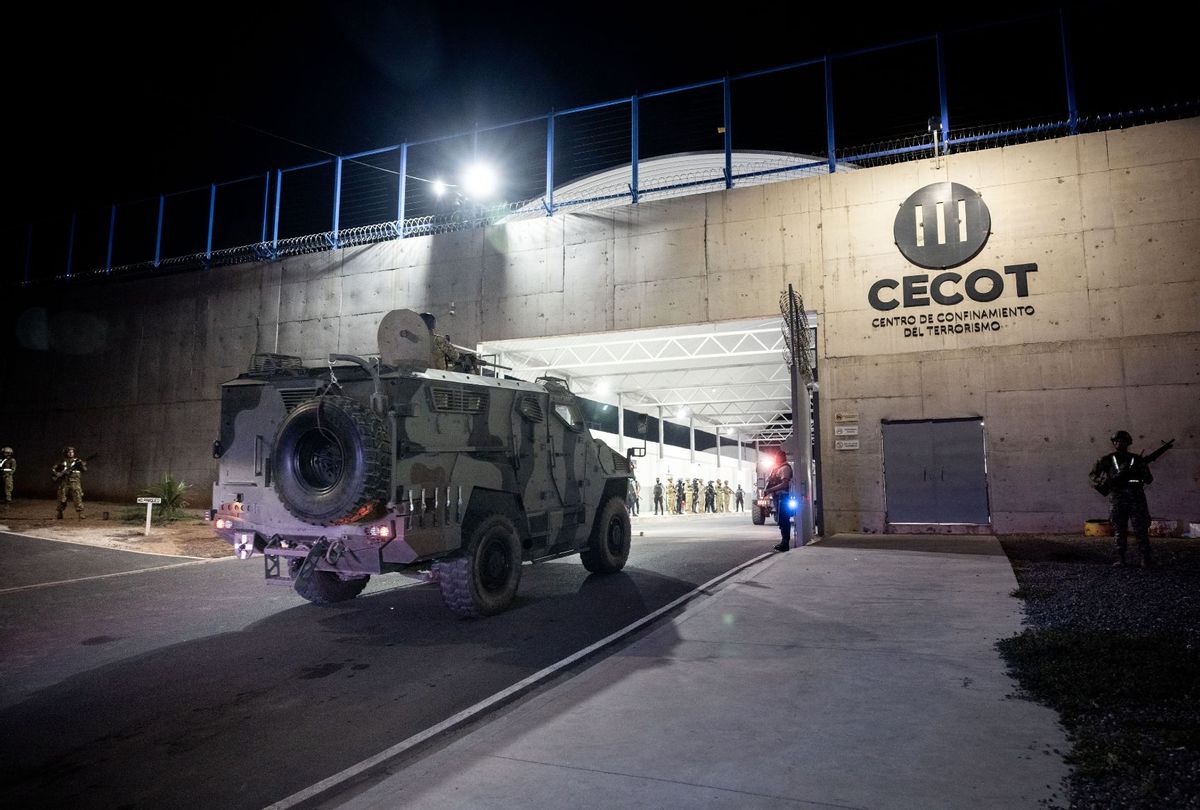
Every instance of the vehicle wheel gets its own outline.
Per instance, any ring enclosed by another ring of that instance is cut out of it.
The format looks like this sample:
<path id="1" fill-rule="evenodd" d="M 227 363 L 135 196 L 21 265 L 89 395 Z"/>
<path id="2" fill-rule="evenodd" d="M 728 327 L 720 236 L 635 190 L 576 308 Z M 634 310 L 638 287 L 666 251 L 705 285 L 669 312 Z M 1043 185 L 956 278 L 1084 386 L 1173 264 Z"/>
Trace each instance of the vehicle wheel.
<path id="1" fill-rule="evenodd" d="M 765 518 L 762 507 L 756 502 L 752 504 L 751 513 L 752 523 L 755 525 L 763 525 L 765 522 Z"/>
<path id="2" fill-rule="evenodd" d="M 344 524 L 372 517 L 387 502 L 390 472 L 387 428 L 378 415 L 348 397 L 326 396 L 311 399 L 300 404 L 284 419 L 276 433 L 272 463 L 273 484 L 283 504 L 292 515 L 308 523 L 318 525 Z"/>
<path id="3" fill-rule="evenodd" d="M 521 576 L 521 543 L 512 522 L 505 515 L 494 515 L 481 523 L 473 530 L 464 552 L 435 562 L 434 568 L 444 602 L 453 613 L 465 618 L 495 615 L 508 607 L 515 597 Z"/>
<path id="4" fill-rule="evenodd" d="M 614 497 L 609 500 L 601 511 L 593 528 L 588 547 L 580 554 L 584 567 L 591 573 L 615 573 L 623 568 L 628 558 L 631 544 L 631 527 L 628 512 L 622 500 Z"/>
<path id="5" fill-rule="evenodd" d="M 305 581 L 297 580 L 295 589 L 300 596 L 315 604 L 329 604 L 348 600 L 356 597 L 363 591 L 370 579 L 370 575 L 366 575 L 343 578 L 335 572 L 327 571 L 314 571 Z"/>

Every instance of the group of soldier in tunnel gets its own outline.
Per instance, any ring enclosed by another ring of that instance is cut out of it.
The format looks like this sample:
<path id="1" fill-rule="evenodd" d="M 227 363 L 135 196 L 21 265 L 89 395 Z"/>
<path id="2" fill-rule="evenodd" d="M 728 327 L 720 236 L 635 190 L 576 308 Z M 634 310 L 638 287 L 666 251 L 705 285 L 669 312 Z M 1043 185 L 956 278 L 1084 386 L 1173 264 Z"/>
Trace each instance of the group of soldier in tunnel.
<path id="1" fill-rule="evenodd" d="M 672 476 L 668 476 L 667 485 L 663 485 L 660 478 L 657 478 L 653 489 L 654 505 L 654 514 L 683 514 L 689 511 L 693 513 L 719 513 L 744 510 L 744 491 L 740 483 L 735 489 L 731 487 L 728 480 L 710 480 L 702 487 L 700 478 L 694 478 L 690 481 L 681 478 L 677 483 Z"/>

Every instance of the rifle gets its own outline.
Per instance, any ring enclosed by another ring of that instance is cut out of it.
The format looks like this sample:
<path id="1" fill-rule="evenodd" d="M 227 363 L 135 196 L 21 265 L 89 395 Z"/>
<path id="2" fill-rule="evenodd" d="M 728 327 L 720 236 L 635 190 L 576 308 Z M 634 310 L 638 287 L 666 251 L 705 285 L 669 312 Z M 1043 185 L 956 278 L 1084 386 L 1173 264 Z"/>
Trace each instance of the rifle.
<path id="1" fill-rule="evenodd" d="M 1124 483 L 1136 462 L 1131 462 L 1129 466 L 1117 471 L 1104 470 L 1093 484 L 1094 489 L 1102 495 L 1107 496 L 1117 486 Z M 1160 447 L 1145 455 L 1134 455 L 1147 465 L 1155 461 L 1173 447 L 1175 439 L 1162 442 Z"/>
<path id="2" fill-rule="evenodd" d="M 52 480 L 57 482 L 74 470 L 80 462 L 85 466 L 79 471 L 86 469 L 86 464 L 91 461 L 95 460 L 101 454 L 95 453 L 84 459 L 74 459 L 69 463 L 63 465 L 63 469 L 59 470 L 52 470 Z"/>
<path id="3" fill-rule="evenodd" d="M 1172 448 L 1175 441 L 1174 437 L 1172 440 L 1164 441 L 1160 447 L 1143 457 L 1143 461 L 1148 464 L 1156 460 Z"/>

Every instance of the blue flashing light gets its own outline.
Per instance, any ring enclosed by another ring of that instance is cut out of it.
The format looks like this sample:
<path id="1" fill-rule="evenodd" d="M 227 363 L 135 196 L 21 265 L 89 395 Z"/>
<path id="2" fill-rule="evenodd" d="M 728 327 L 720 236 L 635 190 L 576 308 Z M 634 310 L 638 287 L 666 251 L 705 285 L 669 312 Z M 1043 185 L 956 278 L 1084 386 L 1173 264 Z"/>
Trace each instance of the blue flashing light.
<path id="1" fill-rule="evenodd" d="M 789 509 L 794 512 L 798 509 L 798 500 L 793 497 L 788 500 L 787 504 Z"/>

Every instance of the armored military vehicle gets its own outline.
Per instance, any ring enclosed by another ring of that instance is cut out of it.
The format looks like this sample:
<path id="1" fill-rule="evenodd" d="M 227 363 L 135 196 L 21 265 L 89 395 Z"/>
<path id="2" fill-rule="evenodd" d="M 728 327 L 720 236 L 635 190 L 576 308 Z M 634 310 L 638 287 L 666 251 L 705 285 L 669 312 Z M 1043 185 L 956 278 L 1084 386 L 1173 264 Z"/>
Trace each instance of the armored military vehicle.
<path id="1" fill-rule="evenodd" d="M 764 525 L 769 518 L 777 525 L 780 517 L 775 513 L 775 502 L 773 496 L 766 494 L 766 489 L 776 482 L 776 471 L 783 461 L 787 461 L 786 456 L 776 456 L 768 451 L 764 451 L 760 456 L 759 470 L 756 481 L 756 493 L 751 505 L 750 516 L 754 525 Z"/>
<path id="2" fill-rule="evenodd" d="M 623 568 L 630 550 L 630 523 L 624 500 L 631 474 L 628 460 L 589 434 L 579 402 L 562 379 L 544 378 L 535 383 L 432 367 L 433 336 L 415 311 L 395 310 L 379 326 L 379 357 L 330 355 L 328 367 L 305 367 L 298 357 L 256 354 L 248 371 L 223 385 L 219 437 L 212 448 L 220 466 L 210 515 L 216 531 L 244 559 L 261 554 L 267 582 L 292 585 L 301 596 L 319 605 L 347 600 L 361 593 L 371 575 L 426 568 L 437 581 L 447 608 L 464 618 L 491 615 L 506 609 L 516 594 L 523 564 L 578 553 L 588 571 L 609 574 Z"/>
<path id="3" fill-rule="evenodd" d="M 778 524 L 778 517 L 774 513 L 774 502 L 772 497 L 764 493 L 764 488 L 761 484 L 757 489 L 757 495 L 751 505 L 751 513 L 752 523 L 756 525 L 764 525 L 768 518 Z"/>

